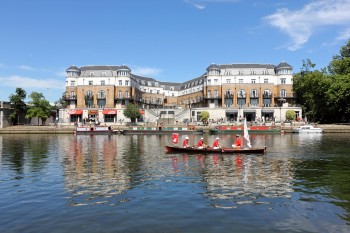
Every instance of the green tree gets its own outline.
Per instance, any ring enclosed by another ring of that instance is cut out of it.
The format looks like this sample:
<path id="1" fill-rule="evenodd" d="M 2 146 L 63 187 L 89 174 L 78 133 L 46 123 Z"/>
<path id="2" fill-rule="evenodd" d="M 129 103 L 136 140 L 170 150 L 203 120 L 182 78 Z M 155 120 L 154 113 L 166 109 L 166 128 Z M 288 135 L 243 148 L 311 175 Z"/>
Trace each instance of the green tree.
<path id="1" fill-rule="evenodd" d="M 295 120 L 296 115 L 294 111 L 292 110 L 287 110 L 285 116 L 286 120 L 289 121 Z"/>
<path id="2" fill-rule="evenodd" d="M 340 54 L 338 55 L 333 56 L 333 60 L 330 63 L 328 67 L 329 72 L 333 75 L 337 74 L 342 75 L 350 74 L 350 39 L 345 46 L 342 46 L 340 50 Z"/>
<path id="3" fill-rule="evenodd" d="M 33 92 L 28 96 L 32 99 L 29 103 L 29 108 L 25 117 L 29 119 L 32 118 L 37 117 L 38 119 L 38 125 L 39 123 L 39 119 L 43 120 L 42 121 L 42 123 L 44 126 L 46 121 L 51 115 L 51 113 L 52 107 L 49 102 L 49 101 L 46 100 L 42 93 L 34 92 Z"/>
<path id="4" fill-rule="evenodd" d="M 132 123 L 135 123 L 137 118 L 141 117 L 141 115 L 139 111 L 140 107 L 139 106 L 135 104 L 129 103 L 126 107 L 126 109 L 124 111 L 124 115 L 128 118 L 130 118 Z"/>
<path id="5" fill-rule="evenodd" d="M 200 113 L 200 119 L 203 123 L 207 123 L 210 116 L 209 112 L 208 111 L 204 111 Z"/>
<path id="6" fill-rule="evenodd" d="M 26 109 L 26 105 L 24 101 L 26 97 L 26 91 L 21 88 L 16 88 L 16 94 L 11 94 L 9 97 L 9 99 L 13 109 L 13 111 L 10 115 L 10 117 L 12 124 L 16 124 L 15 123 L 19 124 L 19 122 L 20 114 L 24 114 Z"/>

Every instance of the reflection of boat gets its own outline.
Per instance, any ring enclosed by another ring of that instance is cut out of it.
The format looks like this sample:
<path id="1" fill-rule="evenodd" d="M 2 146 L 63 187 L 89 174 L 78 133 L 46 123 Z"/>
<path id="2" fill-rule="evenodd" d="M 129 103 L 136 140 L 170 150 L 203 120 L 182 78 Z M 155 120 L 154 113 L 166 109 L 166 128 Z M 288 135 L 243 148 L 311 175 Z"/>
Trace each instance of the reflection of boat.
<path id="1" fill-rule="evenodd" d="M 79 126 L 74 130 L 74 134 L 113 134 L 113 131 L 111 127 L 109 126 Z"/>
<path id="2" fill-rule="evenodd" d="M 302 126 L 298 128 L 293 129 L 293 133 L 308 133 L 306 134 L 311 133 L 323 133 L 323 129 L 321 128 L 314 127 L 311 125 L 305 125 L 303 126 Z"/>
<path id="3" fill-rule="evenodd" d="M 179 152 L 180 153 L 232 153 L 230 154 L 237 153 L 263 153 L 266 151 L 266 147 L 262 148 L 236 148 L 238 149 L 230 148 L 222 148 L 218 149 L 208 148 L 201 149 L 194 147 L 187 147 L 187 148 L 175 146 L 165 146 L 166 150 L 171 153 L 171 152 L 175 153 Z"/>
<path id="4" fill-rule="evenodd" d="M 242 133 L 244 130 L 244 126 L 242 125 L 240 126 L 219 126 L 214 129 L 210 129 L 210 133 L 215 134 L 219 134 L 217 133 L 223 134 L 227 134 Z M 248 127 L 248 132 L 251 133 L 280 133 L 281 131 L 279 127 L 267 126 L 252 126 Z"/>
<path id="5" fill-rule="evenodd" d="M 122 134 L 170 134 L 174 133 L 185 134 L 203 134 L 203 130 L 201 129 L 196 129 L 193 127 L 138 127 L 134 126 L 136 127 L 129 127 L 128 129 L 124 129 L 122 132 Z"/>

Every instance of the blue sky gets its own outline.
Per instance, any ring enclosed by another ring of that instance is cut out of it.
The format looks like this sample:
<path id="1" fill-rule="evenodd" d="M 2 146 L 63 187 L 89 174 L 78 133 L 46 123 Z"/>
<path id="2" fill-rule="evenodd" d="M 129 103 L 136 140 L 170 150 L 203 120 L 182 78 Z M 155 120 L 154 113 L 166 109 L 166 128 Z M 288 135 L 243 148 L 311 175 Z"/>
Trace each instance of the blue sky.
<path id="1" fill-rule="evenodd" d="M 15 93 L 16 87 L 21 87 L 29 94 L 34 91 L 42 93 L 52 103 L 60 98 L 65 88 L 65 70 L 71 65 L 81 66 L 92 65 L 128 65 L 134 74 L 154 78 L 161 81 L 182 82 L 202 75 L 210 64 L 253 63 L 265 63 L 277 65 L 284 60 L 294 67 L 294 72 L 299 72 L 302 65 L 302 60 L 309 59 L 316 64 L 316 70 L 327 66 L 334 55 L 339 54 L 340 47 L 345 45 L 350 38 L 350 0 L 172 0 L 17 0 L 2 0 L 0 10 L 0 101 L 8 101 L 10 94 Z"/>

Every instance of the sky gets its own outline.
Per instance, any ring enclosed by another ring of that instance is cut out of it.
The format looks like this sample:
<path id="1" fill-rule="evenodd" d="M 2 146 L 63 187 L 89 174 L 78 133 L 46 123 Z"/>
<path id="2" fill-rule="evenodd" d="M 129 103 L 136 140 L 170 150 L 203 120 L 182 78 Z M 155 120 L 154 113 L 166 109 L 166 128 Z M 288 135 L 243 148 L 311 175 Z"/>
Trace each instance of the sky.
<path id="1" fill-rule="evenodd" d="M 210 64 L 229 64 L 246 63 L 269 64 L 278 65 L 282 60 L 291 65 L 295 74 L 301 70 L 303 60 L 309 59 L 316 64 L 315 69 L 327 67 L 333 56 L 339 54 L 340 49 L 350 38 L 350 0 L 164 0 L 2 0 L 0 4 L 0 101 L 8 101 L 10 95 L 15 93 L 17 87 L 24 89 L 28 95 L 33 92 L 39 92 L 52 103 L 58 100 L 65 90 L 65 81 L 66 69 L 72 65 L 80 66 L 97 65 L 127 65 L 133 74 L 153 78 L 160 81 L 177 82 L 184 82 L 201 76 Z"/>

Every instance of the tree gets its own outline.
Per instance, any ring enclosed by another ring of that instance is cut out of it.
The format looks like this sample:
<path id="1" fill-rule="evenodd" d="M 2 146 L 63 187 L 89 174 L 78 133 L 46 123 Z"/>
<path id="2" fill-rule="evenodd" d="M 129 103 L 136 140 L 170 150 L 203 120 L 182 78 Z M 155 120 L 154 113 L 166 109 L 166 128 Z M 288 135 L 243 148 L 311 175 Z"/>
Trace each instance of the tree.
<path id="1" fill-rule="evenodd" d="M 209 112 L 208 111 L 204 111 L 200 113 L 200 119 L 203 123 L 207 123 L 210 116 Z"/>
<path id="2" fill-rule="evenodd" d="M 139 111 L 140 107 L 139 106 L 135 104 L 129 103 L 126 107 L 126 109 L 124 111 L 124 115 L 128 118 L 130 118 L 132 123 L 135 123 L 137 118 L 141 117 L 141 115 Z"/>
<path id="3" fill-rule="evenodd" d="M 340 54 L 338 55 L 333 56 L 333 60 L 330 63 L 328 67 L 329 72 L 333 75 L 337 74 L 342 75 L 350 74 L 350 39 L 345 46 L 342 46 L 340 50 Z"/>
<path id="4" fill-rule="evenodd" d="M 31 118 L 37 117 L 38 119 L 38 125 L 39 123 L 39 119 L 43 120 L 42 121 L 42 123 L 44 126 L 46 121 L 51 115 L 51 113 L 52 107 L 49 102 L 49 101 L 46 100 L 42 93 L 33 92 L 28 96 L 33 100 L 29 102 L 29 108 L 25 117 L 30 119 Z"/>
<path id="5" fill-rule="evenodd" d="M 291 121 L 295 119 L 296 115 L 294 111 L 292 110 L 287 110 L 285 116 L 287 121 Z"/>
<path id="6" fill-rule="evenodd" d="M 10 115 L 10 117 L 11 121 L 14 125 L 17 120 L 17 124 L 19 124 L 19 117 L 22 112 L 23 115 L 26 109 L 26 105 L 24 101 L 26 97 L 26 91 L 21 88 L 16 88 L 16 94 L 11 94 L 9 97 L 9 99 L 13 109 L 13 111 Z"/>

